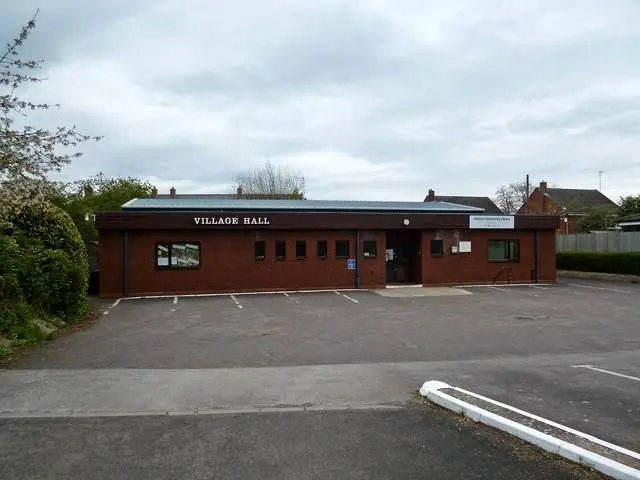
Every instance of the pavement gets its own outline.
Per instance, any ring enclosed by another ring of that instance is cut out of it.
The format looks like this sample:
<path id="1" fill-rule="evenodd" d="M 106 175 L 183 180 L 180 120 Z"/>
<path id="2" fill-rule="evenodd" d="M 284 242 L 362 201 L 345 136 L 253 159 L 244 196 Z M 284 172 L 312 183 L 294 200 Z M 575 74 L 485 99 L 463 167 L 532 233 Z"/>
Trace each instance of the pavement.
<path id="1" fill-rule="evenodd" d="M 436 379 L 473 391 L 637 451 L 640 446 L 640 285 L 570 279 L 551 286 L 497 286 L 464 288 L 469 294 L 459 296 L 406 294 L 388 297 L 365 291 L 199 297 L 120 301 L 96 325 L 45 345 L 0 374 L 0 478 L 88 478 L 84 467 L 68 472 L 65 465 L 85 462 L 95 478 L 182 478 L 254 478 L 262 468 L 266 478 L 582 478 L 589 473 L 551 459 L 532 449 L 527 463 L 515 457 L 523 447 L 508 436 L 483 444 L 474 430 L 460 427 L 456 418 L 415 403 L 415 392 L 425 380 Z M 24 458 L 30 452 L 43 460 L 24 465 Z M 65 456 L 57 457 L 52 451 L 65 444 Z"/>

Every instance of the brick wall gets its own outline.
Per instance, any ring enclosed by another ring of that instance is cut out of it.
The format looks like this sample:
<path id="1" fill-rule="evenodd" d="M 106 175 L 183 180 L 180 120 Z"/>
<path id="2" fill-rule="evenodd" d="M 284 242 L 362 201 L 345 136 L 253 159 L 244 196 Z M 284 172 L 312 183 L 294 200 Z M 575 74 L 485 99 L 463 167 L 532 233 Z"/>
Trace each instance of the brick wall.
<path id="1" fill-rule="evenodd" d="M 511 268 L 511 282 L 529 282 L 531 278 L 531 269 L 535 266 L 534 247 L 534 231 L 510 231 L 506 230 L 484 231 L 454 230 L 423 231 L 422 252 L 423 284 L 441 285 L 482 283 L 492 283 L 495 276 L 503 269 L 503 274 L 498 278 L 499 282 L 507 282 L 507 270 Z M 540 231 L 540 281 L 555 281 L 555 233 L 551 231 Z M 493 263 L 488 261 L 488 240 L 509 240 L 519 239 L 520 257 L 518 262 L 503 262 Z M 444 253 L 442 257 L 430 256 L 430 239 L 443 239 Z M 471 253 L 452 253 L 452 245 L 458 241 L 471 241 Z"/>
<path id="2" fill-rule="evenodd" d="M 129 295 L 138 295 L 172 293 L 202 293 L 220 291 L 237 291 L 330 288 L 354 288 L 356 284 L 356 271 L 347 269 L 347 259 L 337 259 L 335 253 L 335 240 L 346 240 L 350 241 L 350 256 L 355 259 L 355 232 L 345 231 L 280 231 L 204 232 L 173 231 L 169 232 L 131 232 L 129 238 Z M 192 241 L 201 243 L 200 269 L 155 269 L 155 242 L 172 242 Z M 361 240 L 378 239 L 378 256 L 374 259 L 363 260 L 361 270 L 363 285 L 372 286 L 384 285 L 384 232 L 363 232 Z M 286 259 L 275 260 L 275 240 L 284 240 L 286 244 Z M 255 260 L 255 241 L 264 241 L 266 246 L 266 259 Z M 296 240 L 306 240 L 307 255 L 305 259 L 296 259 Z M 317 240 L 327 240 L 328 258 L 322 259 L 317 256 Z M 117 293 L 106 285 L 103 294 Z"/>
<path id="3" fill-rule="evenodd" d="M 129 295 L 176 294 L 293 289 L 349 288 L 356 287 L 356 271 L 347 269 L 346 260 L 335 258 L 335 240 L 346 240 L 350 241 L 350 257 L 355 259 L 355 231 L 274 231 L 137 231 L 129 233 Z M 489 283 L 502 267 L 512 268 L 512 281 L 529 281 L 534 261 L 534 231 L 505 231 L 431 230 L 422 232 L 420 268 L 424 284 L 444 284 Z M 122 254 L 123 239 L 120 231 L 100 231 L 100 294 L 104 297 L 120 297 L 123 291 Z M 157 242 L 200 242 L 200 269 L 157 269 L 155 265 L 155 246 Z M 364 231 L 360 233 L 362 243 L 374 239 L 377 243 L 377 254 L 375 258 L 360 258 L 361 285 L 365 288 L 383 287 L 386 283 L 385 245 L 386 231 Z M 516 239 L 520 239 L 520 261 L 516 263 L 488 263 L 487 243 L 488 239 Z M 540 232 L 541 265 L 540 280 L 555 281 L 555 233 L 551 230 Z M 445 254 L 441 257 L 430 257 L 430 242 L 431 238 L 443 238 Z M 472 242 L 472 252 L 451 254 L 451 246 L 455 240 L 468 240 Z M 286 259 L 275 260 L 275 240 L 286 240 Z M 307 255 L 306 259 L 296 259 L 295 240 L 306 240 Z M 322 259 L 317 257 L 317 240 L 328 240 L 328 259 Z M 261 261 L 255 259 L 255 241 L 264 241 L 266 245 L 266 258 Z"/>

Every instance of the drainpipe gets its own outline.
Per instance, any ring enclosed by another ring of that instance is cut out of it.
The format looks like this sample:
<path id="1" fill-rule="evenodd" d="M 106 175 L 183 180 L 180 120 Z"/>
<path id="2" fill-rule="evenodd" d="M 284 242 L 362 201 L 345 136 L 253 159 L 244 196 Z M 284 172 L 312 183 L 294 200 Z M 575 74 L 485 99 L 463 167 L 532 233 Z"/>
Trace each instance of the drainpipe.
<path id="1" fill-rule="evenodd" d="M 540 254 L 540 243 L 539 230 L 535 230 L 534 235 L 534 263 L 535 273 L 534 282 L 539 284 L 539 276 Z"/>
<path id="2" fill-rule="evenodd" d="M 356 264 L 356 288 L 360 289 L 361 287 L 360 263 L 360 242 L 361 244 L 360 236 L 360 232 L 358 229 L 356 232 L 356 256 L 355 260 Z"/>
<path id="3" fill-rule="evenodd" d="M 123 264 L 123 297 L 128 297 L 128 274 L 129 266 L 128 257 L 129 259 L 128 231 L 125 230 L 123 233 L 123 256 L 122 260 Z"/>

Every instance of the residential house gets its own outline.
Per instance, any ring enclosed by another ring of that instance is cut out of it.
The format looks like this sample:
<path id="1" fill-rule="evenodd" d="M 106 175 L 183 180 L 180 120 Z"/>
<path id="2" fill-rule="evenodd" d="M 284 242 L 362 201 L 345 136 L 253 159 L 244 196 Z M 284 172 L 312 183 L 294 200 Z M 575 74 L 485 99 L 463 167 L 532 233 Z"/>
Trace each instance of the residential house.
<path id="1" fill-rule="evenodd" d="M 436 195 L 434 190 L 430 189 L 424 200 L 426 202 L 432 202 L 434 201 L 448 203 L 484 209 L 484 213 L 503 213 L 500 209 L 489 197 L 477 196 L 450 196 Z"/>
<path id="2" fill-rule="evenodd" d="M 547 182 L 543 181 L 532 192 L 526 202 L 517 212 L 517 214 L 551 214 L 560 215 L 562 220 L 558 233 L 563 234 L 572 234 L 577 232 L 579 219 L 595 207 L 617 209 L 617 204 L 596 189 L 548 188 Z"/>
<path id="3" fill-rule="evenodd" d="M 632 214 L 619 218 L 617 224 L 617 228 L 623 231 L 640 231 L 640 214 Z"/>

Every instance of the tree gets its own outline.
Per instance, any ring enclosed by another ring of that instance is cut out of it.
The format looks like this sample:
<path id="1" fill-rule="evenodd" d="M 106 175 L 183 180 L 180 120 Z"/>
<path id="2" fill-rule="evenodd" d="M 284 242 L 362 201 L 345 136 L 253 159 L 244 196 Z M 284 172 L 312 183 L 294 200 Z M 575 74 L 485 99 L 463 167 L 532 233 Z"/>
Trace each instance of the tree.
<path id="1" fill-rule="evenodd" d="M 46 175 L 52 171 L 58 171 L 73 159 L 79 157 L 81 153 L 72 151 L 81 143 L 92 139 L 97 140 L 101 137 L 92 137 L 79 133 L 75 127 L 60 126 L 52 130 L 29 125 L 27 121 L 29 112 L 47 110 L 60 105 L 44 103 L 35 103 L 28 99 L 18 96 L 17 92 L 21 86 L 44 81 L 36 73 L 43 65 L 43 61 L 24 60 L 19 57 L 20 49 L 36 26 L 37 11 L 33 18 L 23 26 L 17 36 L 6 45 L 6 49 L 0 52 L 0 192 L 3 200 L 0 204 L 0 222 L 30 203 L 44 202 L 49 185 Z M 15 122 L 20 119 L 20 125 Z"/>
<path id="2" fill-rule="evenodd" d="M 597 206 L 588 210 L 584 216 L 580 217 L 577 224 L 577 229 L 579 233 L 588 233 L 595 230 L 604 230 L 614 228 L 617 216 L 616 207 L 604 206 Z"/>
<path id="3" fill-rule="evenodd" d="M 620 206 L 619 211 L 619 216 L 622 217 L 635 214 L 640 214 L 640 193 L 639 195 L 622 197 L 619 202 Z"/>
<path id="4" fill-rule="evenodd" d="M 95 227 L 94 214 L 99 211 L 115 211 L 120 210 L 123 204 L 135 198 L 151 198 L 154 186 L 150 183 L 134 177 L 107 177 L 101 172 L 91 178 L 67 184 L 58 184 L 56 189 L 50 197 L 51 202 L 65 210 L 73 220 L 76 225 L 89 252 L 89 258 L 92 266 L 97 265 L 97 249 L 98 233 Z"/>
<path id="5" fill-rule="evenodd" d="M 303 199 L 304 195 L 305 179 L 303 175 L 286 167 L 279 166 L 275 166 L 268 160 L 264 167 L 253 169 L 236 176 L 235 180 L 239 191 L 242 195 L 255 196 L 264 196 L 294 198 Z"/>
<path id="6" fill-rule="evenodd" d="M 514 213 L 526 202 L 528 198 L 526 182 L 518 182 L 500 186 L 495 193 L 494 203 L 505 213 Z M 530 194 L 533 189 L 530 185 Z"/>

